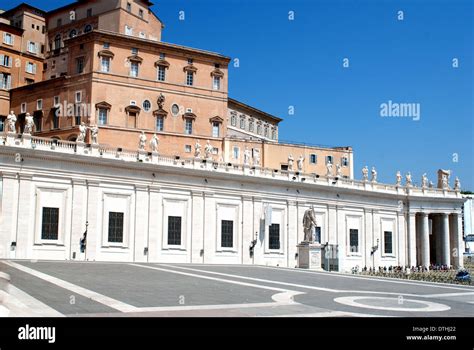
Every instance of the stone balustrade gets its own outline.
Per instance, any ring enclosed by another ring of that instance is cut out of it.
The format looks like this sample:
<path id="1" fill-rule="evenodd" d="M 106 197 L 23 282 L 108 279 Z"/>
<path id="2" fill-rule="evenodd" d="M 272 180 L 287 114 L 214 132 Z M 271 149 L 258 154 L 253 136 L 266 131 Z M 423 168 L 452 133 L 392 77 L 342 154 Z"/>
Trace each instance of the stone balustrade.
<path id="1" fill-rule="evenodd" d="M 158 165 L 203 170 L 214 172 L 223 172 L 233 174 L 277 179 L 283 181 L 313 183 L 318 185 L 331 186 L 340 188 L 360 190 L 400 195 L 461 198 L 460 190 L 432 188 L 423 188 L 411 185 L 401 185 L 387 184 L 371 181 L 363 181 L 338 177 L 279 170 L 240 164 L 218 162 L 211 159 L 187 158 L 164 156 L 156 152 L 149 152 L 141 150 L 135 151 L 95 144 L 90 145 L 80 142 L 75 142 L 44 138 L 28 135 L 23 135 L 8 133 L 0 137 L 0 145 L 25 149 L 30 149 L 68 154 L 73 154 L 119 160 L 129 162 L 140 162 Z"/>

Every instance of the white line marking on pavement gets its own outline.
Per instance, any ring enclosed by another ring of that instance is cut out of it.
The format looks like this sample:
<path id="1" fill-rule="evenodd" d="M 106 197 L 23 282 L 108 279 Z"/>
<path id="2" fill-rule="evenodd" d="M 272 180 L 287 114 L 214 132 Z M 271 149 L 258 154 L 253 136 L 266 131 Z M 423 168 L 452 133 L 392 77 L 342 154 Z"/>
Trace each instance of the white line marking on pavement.
<path id="1" fill-rule="evenodd" d="M 398 298 L 371 297 L 359 296 L 351 296 L 349 297 L 343 297 L 335 298 L 334 301 L 338 303 L 346 305 L 355 307 L 372 309 L 379 310 L 393 311 L 416 312 L 438 312 L 447 311 L 451 309 L 449 306 L 442 304 L 425 301 L 416 300 L 410 299 L 404 299 L 404 303 L 410 302 L 412 303 L 425 305 L 422 307 L 411 308 L 405 307 L 399 307 L 385 306 L 364 304 L 356 301 L 361 299 L 374 300 L 385 300 L 389 302 L 393 302 L 398 303 Z"/>
<path id="2" fill-rule="evenodd" d="M 424 295 L 422 296 L 430 298 L 445 297 L 450 297 L 463 296 L 474 295 L 474 292 L 467 292 L 461 293 L 461 292 L 459 293 L 443 293 L 437 294 Z"/>
<path id="3" fill-rule="evenodd" d="M 324 272 L 303 270 L 294 268 L 282 267 L 267 266 L 257 265 L 252 265 L 258 268 L 267 269 L 273 269 L 281 271 L 284 270 L 295 271 L 295 272 L 335 277 L 346 278 L 351 278 L 381 282 L 393 283 L 398 284 L 417 285 L 436 288 L 450 289 L 461 290 L 473 290 L 474 287 L 470 286 L 452 286 L 447 283 L 437 283 L 425 281 L 419 281 L 415 282 L 411 280 L 397 280 L 393 278 L 385 277 L 380 277 L 376 276 L 368 277 L 353 275 L 349 275 L 337 272 Z"/>
<path id="4" fill-rule="evenodd" d="M 114 309 L 123 312 L 132 312 L 140 310 L 136 307 L 106 296 L 68 282 L 60 279 L 35 270 L 18 264 L 13 262 L 1 261 L 5 264 L 53 284 L 59 287 L 69 290 L 74 293 L 90 299 Z"/>
<path id="5" fill-rule="evenodd" d="M 284 318 L 297 317 L 307 318 L 326 317 L 378 317 L 376 318 L 383 317 L 393 317 L 395 316 L 378 315 L 359 313 L 348 312 L 342 311 L 329 311 L 325 312 L 305 313 L 300 313 L 283 315 L 269 316 L 272 317 L 280 317 Z"/>
<path id="6" fill-rule="evenodd" d="M 9 317 L 64 317 L 64 315 L 54 309 L 16 287 L 10 284 L 8 288 L 8 295 L 6 301 L 6 305 L 10 312 Z"/>
<path id="7" fill-rule="evenodd" d="M 188 270 L 198 272 L 224 276 L 237 278 L 267 283 L 278 284 L 286 286 L 322 291 L 333 293 L 353 293 L 370 294 L 389 295 L 419 297 L 429 298 L 432 296 L 427 295 L 404 293 L 389 292 L 369 291 L 347 290 L 342 290 L 319 287 L 279 281 L 249 277 L 238 275 L 223 273 L 192 268 L 165 264 L 160 264 L 160 266 L 165 266 L 174 268 L 179 269 Z"/>

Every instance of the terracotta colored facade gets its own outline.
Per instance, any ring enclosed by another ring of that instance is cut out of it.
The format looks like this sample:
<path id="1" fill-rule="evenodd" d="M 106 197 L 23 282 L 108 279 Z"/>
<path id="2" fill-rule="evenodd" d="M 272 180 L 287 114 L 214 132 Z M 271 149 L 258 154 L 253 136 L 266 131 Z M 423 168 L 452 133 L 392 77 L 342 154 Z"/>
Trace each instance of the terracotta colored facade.
<path id="1" fill-rule="evenodd" d="M 35 115 L 36 135 L 74 141 L 78 136 L 80 123 L 100 126 L 99 141 L 104 147 L 137 150 L 140 132 L 144 131 L 149 141 L 155 132 L 160 139 L 159 152 L 167 156 L 194 157 L 196 142 L 204 148 L 208 140 L 214 148 L 212 155 L 214 161 L 243 163 L 246 148 L 251 151 L 253 165 L 287 171 L 289 155 L 294 156 L 294 170 L 297 170 L 297 161 L 300 156 L 305 156 L 303 171 L 322 175 L 326 174 L 326 163 L 340 164 L 342 176 L 353 177 L 353 156 L 351 147 L 332 148 L 314 147 L 279 142 L 279 126 L 281 119 L 230 98 L 228 94 L 228 66 L 230 58 L 217 53 L 161 42 L 162 22 L 152 12 L 148 1 L 115 0 L 111 1 L 79 1 L 45 14 L 47 27 L 44 39 L 45 54 L 42 81 L 26 86 L 17 85 L 11 92 L 11 108 L 19 117 L 17 132 L 22 132 L 25 112 Z"/>

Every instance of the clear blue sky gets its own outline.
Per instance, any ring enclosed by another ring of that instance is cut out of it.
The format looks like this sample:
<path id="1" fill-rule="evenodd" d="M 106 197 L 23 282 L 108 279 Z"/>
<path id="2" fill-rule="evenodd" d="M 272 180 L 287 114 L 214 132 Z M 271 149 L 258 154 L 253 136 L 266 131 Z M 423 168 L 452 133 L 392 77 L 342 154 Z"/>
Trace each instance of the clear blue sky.
<path id="1" fill-rule="evenodd" d="M 166 25 L 163 41 L 216 51 L 240 60 L 240 68 L 230 67 L 230 96 L 285 119 L 280 128 L 280 139 L 317 144 L 342 146 L 351 145 L 354 149 L 356 179 L 361 177 L 360 171 L 363 166 L 376 166 L 380 181 L 394 183 L 396 170 L 411 171 L 416 184 L 425 171 L 436 184 L 436 172 L 438 168 L 450 169 L 460 178 L 464 189 L 474 190 L 473 89 L 473 0 L 409 0 L 405 1 L 363 0 L 191 0 L 156 0 L 153 9 Z M 381 118 L 379 105 L 390 100 L 401 103 L 420 103 L 421 119 L 415 122 L 410 118 Z M 72 2 L 59 0 L 30 1 L 35 6 L 48 10 Z M 0 0 L 0 8 L 9 8 L 21 2 Z M 396 15 L 399 10 L 404 11 L 404 21 L 399 21 Z M 453 57 L 459 59 L 459 69 L 452 68 Z M 350 68 L 343 68 L 343 58 L 349 58 Z M 288 20 L 288 11 L 295 11 L 294 21 Z M 185 21 L 178 20 L 180 10 L 185 11 Z M 295 106 L 295 115 L 288 115 L 289 106 Z M 453 162 L 453 153 L 458 154 L 458 162 Z"/>

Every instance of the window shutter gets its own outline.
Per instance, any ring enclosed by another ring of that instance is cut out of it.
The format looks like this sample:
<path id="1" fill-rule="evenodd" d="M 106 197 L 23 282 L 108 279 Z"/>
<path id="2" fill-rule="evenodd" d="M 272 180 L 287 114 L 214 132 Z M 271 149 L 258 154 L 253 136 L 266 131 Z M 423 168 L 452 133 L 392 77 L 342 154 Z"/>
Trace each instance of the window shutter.
<path id="1" fill-rule="evenodd" d="M 11 45 L 14 45 L 14 37 L 15 36 L 11 35 Z"/>
<path id="2" fill-rule="evenodd" d="M 12 67 L 13 62 L 13 58 L 11 57 L 9 57 L 8 60 L 8 66 L 11 67 Z"/>
<path id="3" fill-rule="evenodd" d="M 33 64 L 33 74 L 36 74 L 37 69 L 37 65 L 35 64 Z"/>
<path id="4" fill-rule="evenodd" d="M 7 77 L 7 89 L 10 89 L 11 87 L 11 77 L 9 74 Z"/>
<path id="5" fill-rule="evenodd" d="M 5 65 L 5 56 L 4 55 L 0 55 L 0 65 Z"/>
<path id="6" fill-rule="evenodd" d="M 35 43 L 35 53 L 38 54 L 39 52 L 39 44 L 37 43 Z"/>

